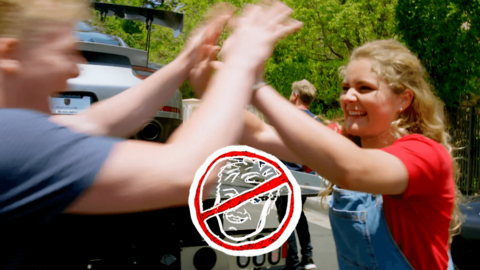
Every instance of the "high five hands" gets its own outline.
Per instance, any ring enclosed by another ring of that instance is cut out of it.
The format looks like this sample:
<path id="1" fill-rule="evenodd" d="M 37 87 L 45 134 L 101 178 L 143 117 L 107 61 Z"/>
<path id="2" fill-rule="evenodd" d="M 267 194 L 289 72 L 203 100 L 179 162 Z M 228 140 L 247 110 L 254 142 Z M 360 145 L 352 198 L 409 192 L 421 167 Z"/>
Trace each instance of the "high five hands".
<path id="1" fill-rule="evenodd" d="M 221 68 L 224 62 L 234 59 L 236 63 L 240 63 L 245 66 L 254 67 L 257 72 L 257 77 L 261 77 L 266 60 L 270 57 L 277 42 L 284 37 L 300 29 L 304 24 L 290 17 L 293 12 L 293 10 L 284 4 L 278 1 L 268 3 L 264 3 L 257 5 L 250 4 L 245 6 L 241 15 L 236 18 L 232 18 L 233 10 L 226 8 L 215 17 L 211 21 L 208 25 L 215 25 L 210 28 L 217 30 L 209 37 L 214 37 L 214 41 L 212 38 L 202 46 L 195 65 L 190 72 L 190 82 L 195 91 L 196 97 L 201 97 L 206 89 L 211 77 L 213 70 L 217 70 Z M 215 44 L 221 32 L 227 21 L 233 30 L 232 34 L 226 40 L 221 48 Z M 222 61 L 217 61 L 217 52 Z"/>

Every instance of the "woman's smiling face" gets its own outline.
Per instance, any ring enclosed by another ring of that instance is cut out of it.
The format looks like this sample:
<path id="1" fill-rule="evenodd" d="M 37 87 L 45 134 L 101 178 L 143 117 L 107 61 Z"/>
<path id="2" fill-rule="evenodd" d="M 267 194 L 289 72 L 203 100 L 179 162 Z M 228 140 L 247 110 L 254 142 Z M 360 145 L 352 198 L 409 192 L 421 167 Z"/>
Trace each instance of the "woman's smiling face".
<path id="1" fill-rule="evenodd" d="M 363 142 L 363 138 L 378 138 L 388 132 L 392 121 L 398 118 L 400 111 L 405 100 L 392 92 L 387 82 L 376 74 L 372 68 L 372 62 L 366 58 L 360 58 L 350 62 L 347 67 L 346 71 L 346 75 L 342 84 L 343 91 L 340 99 L 340 103 L 343 110 L 346 122 L 346 130 L 348 134 L 361 137 Z"/>

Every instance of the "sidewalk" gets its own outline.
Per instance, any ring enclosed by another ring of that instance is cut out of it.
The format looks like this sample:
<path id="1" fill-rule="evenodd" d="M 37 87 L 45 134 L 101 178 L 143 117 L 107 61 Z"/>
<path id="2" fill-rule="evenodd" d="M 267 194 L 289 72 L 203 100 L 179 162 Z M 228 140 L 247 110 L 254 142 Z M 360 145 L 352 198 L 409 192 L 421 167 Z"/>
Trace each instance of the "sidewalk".
<path id="1" fill-rule="evenodd" d="M 330 201 L 331 197 L 331 195 L 324 197 L 324 200 L 322 200 L 322 197 L 318 196 L 312 197 L 308 197 L 304 205 L 305 210 L 310 211 L 318 212 L 323 214 L 327 214 L 328 215 L 329 206 L 328 202 Z"/>

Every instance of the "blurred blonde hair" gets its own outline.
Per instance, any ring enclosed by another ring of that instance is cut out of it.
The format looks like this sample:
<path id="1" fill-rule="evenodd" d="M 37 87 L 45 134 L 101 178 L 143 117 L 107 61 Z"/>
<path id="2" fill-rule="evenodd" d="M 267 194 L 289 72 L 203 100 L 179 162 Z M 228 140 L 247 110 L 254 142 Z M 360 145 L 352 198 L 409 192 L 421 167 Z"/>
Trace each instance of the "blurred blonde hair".
<path id="1" fill-rule="evenodd" d="M 429 85 L 425 80 L 425 71 L 417 57 L 408 49 L 400 43 L 394 40 L 379 40 L 377 41 L 369 42 L 360 47 L 356 48 L 352 53 L 350 61 L 361 58 L 367 58 L 372 62 L 372 66 L 373 71 L 386 80 L 389 84 L 391 90 L 397 95 L 402 93 L 407 89 L 411 89 L 414 93 L 414 97 L 410 106 L 401 113 L 398 119 L 392 122 L 391 127 L 391 133 L 397 139 L 403 136 L 414 133 L 421 134 L 443 145 L 449 151 L 454 166 L 455 190 L 456 194 L 450 227 L 450 237 L 449 242 L 451 243 L 453 236 L 458 233 L 462 220 L 462 216 L 458 207 L 458 204 L 462 196 L 458 189 L 457 184 L 459 172 L 458 166 L 453 157 L 453 148 L 450 142 L 450 136 L 446 130 L 444 114 L 444 105 L 432 92 Z M 332 191 L 332 183 L 328 188 L 319 195 L 324 197 Z M 354 137 L 346 133 L 345 127 L 341 132 L 346 136 L 355 141 Z M 340 68 L 341 77 L 345 76 L 346 66 Z"/>
<path id="2" fill-rule="evenodd" d="M 88 2 L 83 0 L 0 0 L 0 37 L 7 37 L 20 39 L 24 39 L 32 33 L 35 33 L 46 30 L 42 23 L 63 22 L 85 19 L 89 17 Z"/>
<path id="3" fill-rule="evenodd" d="M 313 100 L 315 99 L 316 95 L 316 89 L 314 85 L 305 79 L 302 79 L 304 80 L 294 82 L 292 85 L 292 92 L 296 92 L 298 93 L 300 98 L 305 104 L 310 105 Z"/>

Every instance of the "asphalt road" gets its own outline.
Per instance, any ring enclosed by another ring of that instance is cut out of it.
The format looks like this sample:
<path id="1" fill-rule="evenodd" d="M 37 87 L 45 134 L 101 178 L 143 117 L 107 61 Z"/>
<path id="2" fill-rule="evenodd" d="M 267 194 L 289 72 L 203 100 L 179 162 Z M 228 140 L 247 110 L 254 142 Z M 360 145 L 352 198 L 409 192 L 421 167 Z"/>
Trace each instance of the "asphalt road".
<path id="1" fill-rule="evenodd" d="M 309 229 L 311 236 L 313 248 L 313 259 L 317 267 L 316 269 L 333 270 L 337 270 L 338 268 L 337 260 L 334 242 L 329 222 L 328 215 L 312 211 L 305 211 L 306 216 L 309 224 Z"/>
<path id="2" fill-rule="evenodd" d="M 313 249 L 313 259 L 317 267 L 316 269 L 329 270 L 338 270 L 335 247 L 333 238 L 327 213 L 322 212 L 312 211 L 307 209 L 305 212 L 309 225 L 309 231 L 310 231 Z M 283 267 L 273 267 L 269 270 L 278 270 L 283 269 Z M 297 246 L 300 248 L 297 236 Z M 298 258 L 301 258 L 300 253 Z"/>

